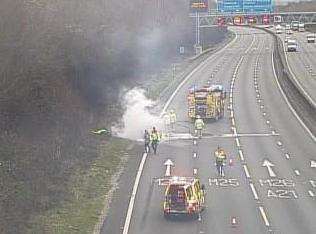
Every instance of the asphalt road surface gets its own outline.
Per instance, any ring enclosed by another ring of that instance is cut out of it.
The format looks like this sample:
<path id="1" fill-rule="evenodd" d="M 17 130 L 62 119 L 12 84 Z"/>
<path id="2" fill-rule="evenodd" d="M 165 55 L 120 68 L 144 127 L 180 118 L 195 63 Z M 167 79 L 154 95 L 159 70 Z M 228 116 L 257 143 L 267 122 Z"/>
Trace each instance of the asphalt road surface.
<path id="1" fill-rule="evenodd" d="M 179 90 L 167 107 L 175 109 L 178 116 L 178 123 L 172 140 L 167 140 L 160 144 L 157 155 L 148 154 L 142 171 L 138 173 L 140 179 L 136 196 L 132 200 L 133 207 L 128 210 L 128 202 L 119 203 L 120 196 L 131 196 L 132 190 L 118 196 L 111 209 L 108 220 L 121 219 L 118 223 L 106 221 L 102 229 L 102 233 L 157 234 L 165 233 L 172 234 L 179 233 L 183 234 L 238 233 L 253 234 L 257 233 L 308 234 L 316 233 L 316 168 L 311 168 L 311 160 L 316 161 L 316 145 L 293 114 L 282 96 L 276 81 L 272 64 L 273 37 L 259 30 L 247 28 L 231 28 L 237 35 L 236 39 L 223 50 L 209 58 L 188 80 Z M 174 163 L 171 174 L 181 176 L 192 176 L 195 172 L 206 188 L 206 209 L 202 214 L 200 220 L 168 221 L 164 219 L 162 207 L 164 188 L 153 182 L 155 178 L 164 176 L 166 169 L 164 162 L 170 158 Z M 187 119 L 186 98 L 189 87 L 206 84 L 208 80 L 216 84 L 223 84 L 228 92 L 225 108 L 225 117 L 219 121 L 208 123 L 202 139 L 179 139 L 193 131 L 193 124 Z M 228 153 L 228 160 L 232 159 L 232 165 L 225 165 L 225 177 L 220 179 L 217 175 L 213 155 L 218 145 L 224 148 Z M 118 214 L 117 209 L 122 209 L 123 214 Z M 264 162 L 269 165 L 263 167 Z"/>

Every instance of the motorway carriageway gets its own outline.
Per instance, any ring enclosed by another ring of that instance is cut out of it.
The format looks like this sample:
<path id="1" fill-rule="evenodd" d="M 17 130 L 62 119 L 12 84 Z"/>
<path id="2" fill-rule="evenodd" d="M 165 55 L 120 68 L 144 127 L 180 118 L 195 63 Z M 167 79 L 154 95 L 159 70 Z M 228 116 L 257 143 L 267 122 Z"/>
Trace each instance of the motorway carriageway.
<path id="1" fill-rule="evenodd" d="M 186 97 L 189 87 L 195 85 L 202 86 L 209 80 L 213 83 L 223 84 L 228 92 L 225 109 L 225 118 L 207 125 L 204 138 L 197 140 L 174 139 L 160 144 L 157 155 L 144 155 L 134 188 L 135 193 L 129 205 L 125 205 L 122 223 L 120 227 L 107 226 L 103 227 L 103 233 L 145 234 L 178 233 L 184 234 L 237 233 L 253 234 L 257 233 L 308 234 L 316 233 L 316 168 L 310 166 L 316 159 L 316 144 L 300 124 L 289 108 L 277 83 L 272 63 L 273 37 L 260 30 L 248 28 L 230 28 L 238 36 L 226 48 L 211 56 L 195 70 L 166 106 L 166 110 L 173 108 L 177 113 L 180 124 L 176 126 L 175 138 L 193 131 L 193 124 L 188 121 Z M 164 219 L 162 209 L 164 188 L 153 183 L 153 179 L 164 176 L 166 171 L 164 163 L 167 159 L 171 159 L 175 165 L 171 169 L 171 175 L 188 176 L 197 175 L 206 187 L 206 209 L 202 214 L 200 220 L 168 221 Z M 214 163 L 213 153 L 219 144 L 227 151 L 230 164 L 225 166 L 225 178 L 218 178 Z"/>

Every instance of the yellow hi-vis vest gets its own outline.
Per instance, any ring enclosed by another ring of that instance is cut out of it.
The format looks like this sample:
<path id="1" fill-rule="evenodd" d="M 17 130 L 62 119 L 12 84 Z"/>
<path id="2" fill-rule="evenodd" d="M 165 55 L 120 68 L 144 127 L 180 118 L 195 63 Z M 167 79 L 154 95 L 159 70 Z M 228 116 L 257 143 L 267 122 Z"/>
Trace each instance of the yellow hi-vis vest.
<path id="1" fill-rule="evenodd" d="M 202 130 L 204 127 L 204 123 L 202 119 L 197 119 L 195 122 L 195 128 L 198 130 Z"/>
<path id="2" fill-rule="evenodd" d="M 176 123 L 176 120 L 177 118 L 175 113 L 171 113 L 173 114 L 170 114 L 170 122 L 172 123 Z"/>

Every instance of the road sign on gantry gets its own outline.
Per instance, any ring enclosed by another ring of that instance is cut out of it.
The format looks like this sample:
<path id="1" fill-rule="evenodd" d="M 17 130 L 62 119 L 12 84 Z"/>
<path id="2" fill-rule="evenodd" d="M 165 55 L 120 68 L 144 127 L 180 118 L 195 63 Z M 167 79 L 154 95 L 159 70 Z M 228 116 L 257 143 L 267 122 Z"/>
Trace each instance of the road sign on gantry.
<path id="1" fill-rule="evenodd" d="M 274 7 L 273 6 L 272 0 L 243 0 L 243 11 L 246 12 L 257 13 L 268 12 L 272 12 Z"/>
<path id="2" fill-rule="evenodd" d="M 217 3 L 217 8 L 219 12 L 228 13 L 254 13 L 271 12 L 275 9 L 274 8 L 273 0 L 218 0 Z"/>
<path id="3" fill-rule="evenodd" d="M 190 0 L 190 11 L 193 12 L 207 12 L 208 10 L 208 0 Z"/>
<path id="4" fill-rule="evenodd" d="M 229 13 L 236 12 L 242 12 L 242 4 L 243 6 L 242 0 L 218 0 L 217 3 L 217 8 L 219 12 L 225 12 Z"/>

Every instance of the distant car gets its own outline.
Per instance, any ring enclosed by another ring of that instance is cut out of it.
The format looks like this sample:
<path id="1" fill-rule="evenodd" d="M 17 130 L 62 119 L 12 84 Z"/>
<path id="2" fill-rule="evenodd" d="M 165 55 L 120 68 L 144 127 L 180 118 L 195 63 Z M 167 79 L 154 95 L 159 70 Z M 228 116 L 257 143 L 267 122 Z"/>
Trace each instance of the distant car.
<path id="1" fill-rule="evenodd" d="M 296 40 L 292 39 L 289 39 L 287 43 L 287 52 L 296 52 L 297 50 L 297 44 Z"/>
<path id="2" fill-rule="evenodd" d="M 315 43 L 315 39 L 316 35 L 314 34 L 308 34 L 307 37 L 307 43 Z"/>
<path id="3" fill-rule="evenodd" d="M 289 42 L 287 41 L 290 40 L 290 37 L 288 36 L 286 36 L 284 40 L 285 43 Z"/>
<path id="4" fill-rule="evenodd" d="M 285 27 L 286 30 L 290 30 L 291 29 L 291 25 L 290 24 L 286 24 Z"/>

